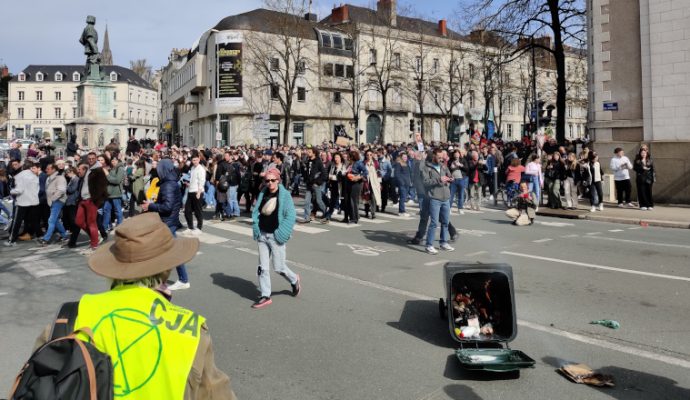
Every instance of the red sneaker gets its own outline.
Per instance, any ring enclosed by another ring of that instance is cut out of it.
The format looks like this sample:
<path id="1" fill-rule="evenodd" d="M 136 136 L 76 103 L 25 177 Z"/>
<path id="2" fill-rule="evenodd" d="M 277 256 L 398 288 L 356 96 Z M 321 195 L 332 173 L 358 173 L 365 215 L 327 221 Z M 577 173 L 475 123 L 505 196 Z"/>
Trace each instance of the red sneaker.
<path id="1" fill-rule="evenodd" d="M 272 304 L 272 302 L 271 298 L 267 297 L 262 297 L 250 307 L 257 309 L 263 308 L 271 304 Z"/>

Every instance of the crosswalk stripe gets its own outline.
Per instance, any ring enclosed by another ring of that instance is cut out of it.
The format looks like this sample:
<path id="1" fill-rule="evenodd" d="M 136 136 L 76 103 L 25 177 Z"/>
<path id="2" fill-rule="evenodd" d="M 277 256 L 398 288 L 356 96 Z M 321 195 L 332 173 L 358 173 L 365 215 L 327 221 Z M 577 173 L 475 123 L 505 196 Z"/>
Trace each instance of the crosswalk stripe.
<path id="1" fill-rule="evenodd" d="M 253 232 L 252 228 L 230 223 L 226 223 L 220 222 L 222 223 L 217 223 L 210 226 L 214 228 L 236 233 L 247 236 L 253 236 Z"/>
<path id="2" fill-rule="evenodd" d="M 40 255 L 36 255 L 14 259 L 16 266 L 22 268 L 35 278 L 39 278 L 64 274 L 68 272 L 67 270 L 61 268 L 58 264 L 51 260 L 44 258 Z"/>
<path id="3" fill-rule="evenodd" d="M 210 244 L 216 244 L 223 243 L 229 241 L 229 239 L 224 237 L 218 236 L 205 232 L 202 231 L 201 235 L 194 237 L 197 237 L 201 243 Z"/>

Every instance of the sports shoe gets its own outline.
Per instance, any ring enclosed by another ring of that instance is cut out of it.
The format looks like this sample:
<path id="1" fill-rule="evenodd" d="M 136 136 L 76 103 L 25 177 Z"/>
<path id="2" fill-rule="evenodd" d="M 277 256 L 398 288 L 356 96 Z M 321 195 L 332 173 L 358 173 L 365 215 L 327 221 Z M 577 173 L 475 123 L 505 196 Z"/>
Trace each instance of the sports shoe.
<path id="1" fill-rule="evenodd" d="M 494 201 L 494 196 L 492 195 L 489 196 L 489 201 Z"/>
<path id="2" fill-rule="evenodd" d="M 200 236 L 202 232 L 200 229 L 196 228 L 195 228 L 191 230 L 190 234 L 194 236 Z"/>
<path id="3" fill-rule="evenodd" d="M 172 291 L 176 290 L 180 290 L 189 289 L 190 287 L 190 283 L 188 282 L 183 282 L 179 280 L 172 284 L 173 285 L 168 286 L 168 289 Z"/>
<path id="4" fill-rule="evenodd" d="M 447 243 L 442 243 L 440 246 L 441 249 L 447 251 L 454 251 L 455 249 Z"/>
<path id="5" fill-rule="evenodd" d="M 646 207 L 640 207 L 640 210 L 642 211 L 646 211 L 649 209 Z"/>
<path id="6" fill-rule="evenodd" d="M 418 238 L 411 238 L 413 239 L 408 239 L 407 242 L 408 244 L 419 245 L 421 242 L 422 241 Z"/>
<path id="7" fill-rule="evenodd" d="M 604 209 L 604 205 L 605 204 L 601 203 L 599 205 L 599 211 L 603 211 Z"/>
<path id="8" fill-rule="evenodd" d="M 628 203 L 627 206 L 631 208 L 635 208 L 634 204 L 632 203 Z"/>
<path id="9" fill-rule="evenodd" d="M 617 206 L 620 208 L 624 208 L 626 206 L 622 203 L 619 203 Z"/>
<path id="10" fill-rule="evenodd" d="M 292 296 L 295 297 L 299 295 L 301 291 L 301 279 L 299 274 L 297 274 L 296 277 L 296 283 L 292 284 L 291 283 L 292 289 Z"/>
<path id="11" fill-rule="evenodd" d="M 649 211 L 653 211 L 654 209 L 654 207 L 648 207 L 647 210 Z"/>
<path id="12" fill-rule="evenodd" d="M 459 209 L 457 210 L 459 215 L 463 215 L 465 214 L 463 210 L 461 209 Z"/>
<path id="13" fill-rule="evenodd" d="M 427 253 L 432 254 L 436 254 L 439 252 L 432 246 L 427 246 L 425 249 Z"/>
<path id="14" fill-rule="evenodd" d="M 49 242 L 44 240 L 44 239 L 41 238 L 37 240 L 38 244 L 43 247 L 45 247 L 49 245 Z"/>
<path id="15" fill-rule="evenodd" d="M 457 239 L 458 235 L 457 233 L 453 235 L 450 235 L 450 242 L 455 242 Z"/>
<path id="16" fill-rule="evenodd" d="M 401 213 L 398 213 L 398 216 L 405 217 L 409 217 L 410 215 L 409 213 L 405 212 Z"/>
<path id="17" fill-rule="evenodd" d="M 592 206 L 590 210 L 590 212 L 596 212 L 597 210 L 596 206 Z"/>
<path id="18" fill-rule="evenodd" d="M 5 247 L 12 247 L 16 246 L 16 242 L 12 242 L 8 240 L 3 243 Z"/>
<path id="19" fill-rule="evenodd" d="M 257 309 L 263 308 L 271 304 L 272 304 L 272 302 L 271 298 L 267 297 L 261 297 L 251 306 L 252 308 Z"/>
<path id="20" fill-rule="evenodd" d="M 321 224 L 328 224 L 330 222 L 329 218 L 322 218 L 320 221 Z"/>

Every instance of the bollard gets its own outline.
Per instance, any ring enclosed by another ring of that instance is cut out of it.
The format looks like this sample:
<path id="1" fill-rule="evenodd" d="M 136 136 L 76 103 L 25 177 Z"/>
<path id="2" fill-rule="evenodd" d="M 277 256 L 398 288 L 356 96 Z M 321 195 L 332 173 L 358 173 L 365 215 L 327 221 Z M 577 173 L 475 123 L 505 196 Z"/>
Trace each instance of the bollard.
<path id="1" fill-rule="evenodd" d="M 494 167 L 493 170 L 494 174 L 493 175 L 493 183 L 494 201 L 494 205 L 495 207 L 498 203 L 498 192 L 497 194 L 498 188 L 498 167 Z"/>

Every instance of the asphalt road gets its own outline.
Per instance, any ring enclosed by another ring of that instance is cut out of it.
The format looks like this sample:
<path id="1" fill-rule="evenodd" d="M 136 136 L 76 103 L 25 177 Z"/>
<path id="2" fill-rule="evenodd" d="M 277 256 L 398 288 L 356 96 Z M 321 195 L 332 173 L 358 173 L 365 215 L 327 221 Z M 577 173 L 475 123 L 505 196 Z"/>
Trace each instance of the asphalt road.
<path id="1" fill-rule="evenodd" d="M 454 251 L 428 255 L 421 246 L 409 246 L 405 241 L 416 228 L 416 218 L 379 214 L 374 222 L 363 218 L 358 226 L 312 223 L 298 228 L 288 246 L 289 266 L 303 277 L 303 292 L 297 299 L 289 296 L 290 284 L 273 274 L 274 303 L 262 311 L 249 308 L 256 297 L 256 250 L 247 221 L 206 223 L 199 255 L 188 265 L 192 288 L 174 294 L 174 301 L 206 315 L 213 337 L 217 364 L 230 375 L 239 399 L 608 399 L 690 399 L 690 291 L 690 231 L 583 221 L 541 218 L 531 227 L 512 227 L 498 209 L 478 213 L 452 214 L 452 221 L 461 231 Z M 513 375 L 469 373 L 461 369 L 453 351 L 458 347 L 438 313 L 438 298 L 444 295 L 443 264 L 448 261 L 474 263 L 505 262 L 513 267 L 519 335 L 510 345 L 536 360 L 536 368 L 523 370 L 518 379 Z M 84 258 L 73 251 L 25 243 L 11 249 L 0 248 L 0 386 L 0 393 L 5 394 L 42 327 L 51 320 L 59 303 L 107 288 L 107 283 L 87 270 Z M 614 376 L 616 387 L 604 389 L 574 384 L 554 370 L 567 361 L 577 361 Z M 616 319 L 622 326 L 617 331 L 588 323 L 597 319 Z"/>

